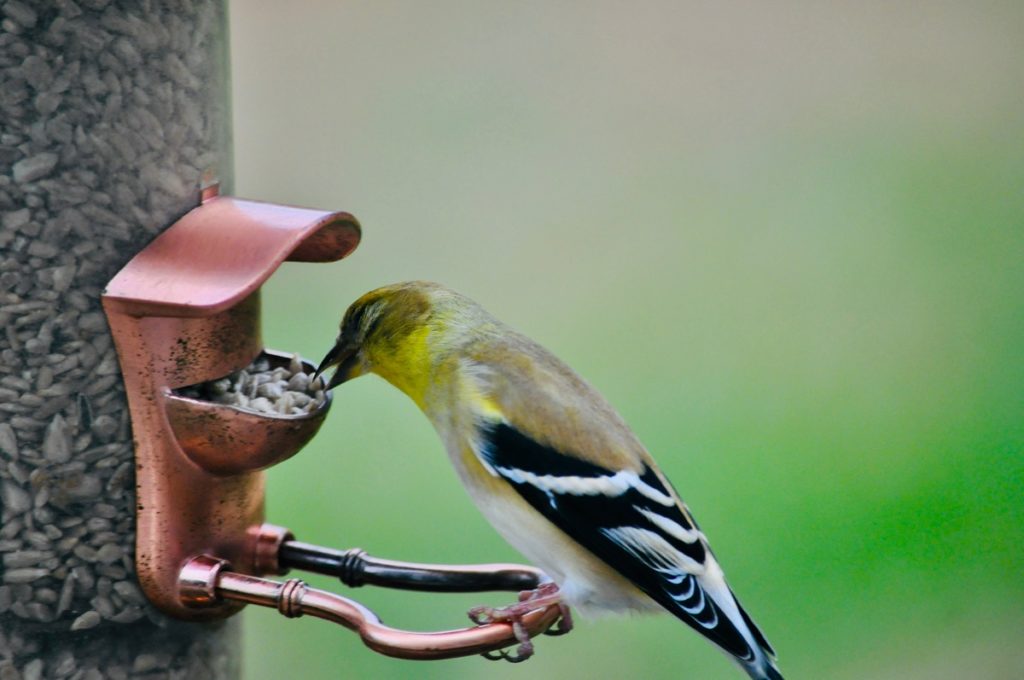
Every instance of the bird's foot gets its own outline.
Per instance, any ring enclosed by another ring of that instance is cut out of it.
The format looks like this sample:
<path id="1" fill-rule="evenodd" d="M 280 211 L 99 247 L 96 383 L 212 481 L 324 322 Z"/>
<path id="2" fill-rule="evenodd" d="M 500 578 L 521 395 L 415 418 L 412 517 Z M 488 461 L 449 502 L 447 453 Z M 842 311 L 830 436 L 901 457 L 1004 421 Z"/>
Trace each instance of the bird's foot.
<path id="1" fill-rule="evenodd" d="M 495 653 L 489 652 L 481 655 L 491 660 L 503 659 L 512 663 L 522 662 L 534 654 L 534 645 L 523 623 L 523 617 L 535 610 L 557 604 L 561 614 L 556 626 L 545 632 L 550 635 L 562 635 L 569 632 L 574 627 L 569 607 L 563 601 L 557 583 L 543 583 L 536 589 L 519 592 L 519 602 L 505 607 L 497 608 L 482 606 L 472 608 L 468 612 L 468 616 L 474 623 L 481 625 L 498 622 L 509 622 L 512 626 L 514 635 L 519 644 L 514 653 L 510 653 L 504 650 Z"/>

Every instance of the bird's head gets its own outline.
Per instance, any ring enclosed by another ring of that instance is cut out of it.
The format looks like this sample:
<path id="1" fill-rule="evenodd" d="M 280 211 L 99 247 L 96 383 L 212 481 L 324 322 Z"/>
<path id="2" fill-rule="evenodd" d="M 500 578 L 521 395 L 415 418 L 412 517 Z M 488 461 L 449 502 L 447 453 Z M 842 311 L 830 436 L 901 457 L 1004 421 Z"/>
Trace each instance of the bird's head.
<path id="1" fill-rule="evenodd" d="M 431 335 L 437 331 L 448 332 L 458 316 L 476 306 L 465 298 L 437 284 L 415 281 L 386 286 L 366 293 L 349 307 L 340 323 L 340 331 L 335 344 L 319 364 L 316 375 L 332 367 L 337 368 L 327 384 L 328 389 L 371 371 L 378 374 L 419 402 L 428 380 L 432 362 L 436 357 L 436 348 L 431 342 Z"/>

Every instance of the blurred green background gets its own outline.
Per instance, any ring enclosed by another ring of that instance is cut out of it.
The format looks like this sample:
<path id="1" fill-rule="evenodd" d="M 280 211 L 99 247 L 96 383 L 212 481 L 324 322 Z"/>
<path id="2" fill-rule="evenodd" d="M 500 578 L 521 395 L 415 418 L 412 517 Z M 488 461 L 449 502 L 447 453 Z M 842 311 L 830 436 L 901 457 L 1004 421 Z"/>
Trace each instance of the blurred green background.
<path id="1" fill-rule="evenodd" d="M 265 288 L 266 344 L 319 359 L 332 342 L 341 313 L 361 292 L 413 277 L 441 281 L 465 293 L 575 366 L 619 408 L 692 506 L 741 598 L 777 648 L 786 678 L 1021 678 L 1020 646 L 1024 638 L 1024 360 L 1024 7 L 1019 3 L 702 3 L 254 2 L 230 3 L 238 195 L 352 212 L 364 223 L 364 243 L 349 260 L 329 265 L 285 265 Z M 400 559 L 447 562 L 520 561 L 472 508 L 427 420 L 397 391 L 373 376 L 343 386 L 323 431 L 301 455 L 269 473 L 269 517 L 308 540 Z M 723 656 L 670 616 L 586 621 L 568 638 L 541 638 L 537 657 L 519 667 L 480 659 L 417 663 L 376 656 L 340 627 L 249 608 L 245 615 L 246 678 L 740 678 Z M 353 593 L 393 625 L 421 629 L 462 626 L 467 607 L 508 597 L 412 595 L 365 589 Z"/>

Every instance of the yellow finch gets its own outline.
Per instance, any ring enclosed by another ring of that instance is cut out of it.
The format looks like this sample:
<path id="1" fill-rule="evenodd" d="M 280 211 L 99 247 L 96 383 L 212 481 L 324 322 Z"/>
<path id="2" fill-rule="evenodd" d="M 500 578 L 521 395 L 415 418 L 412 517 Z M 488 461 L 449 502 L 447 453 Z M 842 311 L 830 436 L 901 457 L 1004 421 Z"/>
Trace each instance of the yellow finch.
<path id="1" fill-rule="evenodd" d="M 672 486 L 625 422 L 597 391 L 546 349 L 500 322 L 471 300 L 438 284 L 411 281 L 381 288 L 363 295 L 345 313 L 337 340 L 317 371 L 337 366 L 327 388 L 369 372 L 376 373 L 410 396 L 435 426 L 461 479 L 479 509 L 505 539 L 550 576 L 553 582 L 521 607 L 560 601 L 585 613 L 605 611 L 668 611 L 720 647 L 754 679 L 781 680 L 772 648 L 730 590 L 702 532 Z M 502 610 L 478 609 L 477 618 L 501 619 Z M 528 611 L 511 606 L 509 619 Z M 519 648 L 521 659 L 532 651 L 527 643 Z"/>

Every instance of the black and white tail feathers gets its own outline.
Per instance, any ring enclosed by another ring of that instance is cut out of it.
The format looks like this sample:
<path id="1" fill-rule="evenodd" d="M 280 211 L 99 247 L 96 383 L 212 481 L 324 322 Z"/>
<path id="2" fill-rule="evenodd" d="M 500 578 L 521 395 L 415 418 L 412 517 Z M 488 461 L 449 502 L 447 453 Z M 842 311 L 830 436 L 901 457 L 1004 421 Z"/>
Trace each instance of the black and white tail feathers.
<path id="1" fill-rule="evenodd" d="M 646 466 L 642 473 L 611 470 L 544 445 L 506 423 L 496 423 L 485 428 L 479 454 L 490 469 L 507 480 L 526 501 L 552 523 L 631 582 L 675 616 L 727 652 L 754 680 L 784 680 L 774 663 L 774 650 L 731 592 L 699 528 L 656 472 Z"/>

